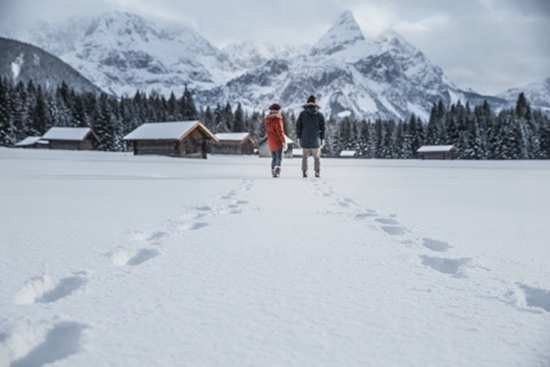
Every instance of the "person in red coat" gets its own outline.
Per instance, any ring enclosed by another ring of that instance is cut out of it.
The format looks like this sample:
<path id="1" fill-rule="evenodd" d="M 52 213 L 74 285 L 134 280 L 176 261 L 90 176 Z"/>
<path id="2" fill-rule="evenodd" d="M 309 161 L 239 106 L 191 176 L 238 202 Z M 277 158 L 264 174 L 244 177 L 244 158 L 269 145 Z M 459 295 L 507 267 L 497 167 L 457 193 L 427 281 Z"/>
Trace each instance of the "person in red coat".
<path id="1" fill-rule="evenodd" d="M 267 137 L 267 142 L 272 155 L 272 163 L 271 165 L 273 177 L 279 177 L 281 170 L 283 152 L 287 150 L 286 136 L 284 130 L 283 118 L 281 112 L 281 106 L 276 103 L 270 106 L 268 114 L 265 119 L 265 129 Z"/>

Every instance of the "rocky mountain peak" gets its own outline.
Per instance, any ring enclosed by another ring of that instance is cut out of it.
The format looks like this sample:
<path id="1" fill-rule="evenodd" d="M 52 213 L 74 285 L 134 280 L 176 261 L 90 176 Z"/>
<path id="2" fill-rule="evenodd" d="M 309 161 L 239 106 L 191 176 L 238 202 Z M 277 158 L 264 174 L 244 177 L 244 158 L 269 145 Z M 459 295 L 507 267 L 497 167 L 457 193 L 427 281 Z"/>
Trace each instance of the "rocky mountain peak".
<path id="1" fill-rule="evenodd" d="M 365 41 L 366 39 L 360 27 L 351 11 L 344 11 L 337 19 L 333 25 L 321 38 L 314 46 L 312 49 L 312 54 L 324 54 L 329 55 L 337 52 L 347 47 L 356 43 Z"/>

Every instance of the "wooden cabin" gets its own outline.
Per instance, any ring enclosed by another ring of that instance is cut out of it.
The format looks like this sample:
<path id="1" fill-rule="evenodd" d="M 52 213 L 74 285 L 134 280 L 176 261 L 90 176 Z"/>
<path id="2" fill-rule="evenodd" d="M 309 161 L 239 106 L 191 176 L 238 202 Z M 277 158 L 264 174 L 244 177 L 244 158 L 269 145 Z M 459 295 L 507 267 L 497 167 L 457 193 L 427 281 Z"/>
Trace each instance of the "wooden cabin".
<path id="1" fill-rule="evenodd" d="M 42 141 L 42 137 L 30 136 L 13 145 L 18 148 L 35 149 L 48 149 L 49 145 L 47 141 L 43 140 Z"/>
<path id="2" fill-rule="evenodd" d="M 422 159 L 445 160 L 456 159 L 458 150 L 454 145 L 433 145 L 429 146 L 428 145 L 420 147 L 417 151 L 417 156 Z"/>
<path id="3" fill-rule="evenodd" d="M 131 145 L 134 155 L 161 155 L 177 157 L 198 158 L 206 159 L 210 142 L 218 143 L 217 139 L 210 131 L 210 130 L 199 121 L 184 121 L 182 122 L 173 122 L 147 123 L 142 125 L 123 138 Z"/>
<path id="4" fill-rule="evenodd" d="M 49 149 L 64 150 L 94 150 L 97 146 L 99 140 L 98 138 L 91 128 L 65 127 L 51 127 L 44 135 L 41 140 L 48 142 Z"/>
<path id="5" fill-rule="evenodd" d="M 357 151 L 353 150 L 342 150 L 339 154 L 339 158 L 357 158 Z"/>
<path id="6" fill-rule="evenodd" d="M 271 152 L 268 145 L 267 140 L 267 138 L 263 138 L 260 142 L 258 150 L 260 158 L 261 157 L 271 157 Z M 292 158 L 294 157 L 293 152 L 295 144 L 294 141 L 287 136 L 285 135 L 288 148 L 284 153 L 284 157 L 287 158 Z"/>
<path id="7" fill-rule="evenodd" d="M 250 155 L 254 154 L 257 146 L 257 144 L 255 140 L 250 133 L 246 132 L 241 133 L 220 133 L 215 135 L 218 140 L 217 144 L 212 144 L 211 148 L 211 152 L 215 154 L 225 154 L 246 155 Z"/>

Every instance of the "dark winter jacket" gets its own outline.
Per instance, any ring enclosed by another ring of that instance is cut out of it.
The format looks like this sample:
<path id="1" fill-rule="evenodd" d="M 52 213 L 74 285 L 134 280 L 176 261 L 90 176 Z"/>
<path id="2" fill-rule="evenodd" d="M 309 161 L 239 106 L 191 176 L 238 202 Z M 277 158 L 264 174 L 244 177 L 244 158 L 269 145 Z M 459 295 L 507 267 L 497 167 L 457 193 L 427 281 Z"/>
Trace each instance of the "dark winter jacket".
<path id="1" fill-rule="evenodd" d="M 296 127 L 297 136 L 300 140 L 301 147 L 307 149 L 320 148 L 321 144 L 321 140 L 325 140 L 325 120 L 323 116 L 319 111 L 318 106 L 310 104 L 304 105 L 304 110 L 300 113 Z"/>

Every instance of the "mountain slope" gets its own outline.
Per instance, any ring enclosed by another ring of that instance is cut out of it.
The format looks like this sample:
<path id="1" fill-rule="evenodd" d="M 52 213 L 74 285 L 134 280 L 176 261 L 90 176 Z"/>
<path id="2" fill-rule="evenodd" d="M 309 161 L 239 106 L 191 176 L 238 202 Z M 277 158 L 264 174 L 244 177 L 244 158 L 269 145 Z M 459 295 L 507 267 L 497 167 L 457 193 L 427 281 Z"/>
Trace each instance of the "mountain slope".
<path id="1" fill-rule="evenodd" d="M 86 92 L 99 93 L 100 89 L 94 85 L 73 68 L 61 60 L 40 48 L 13 40 L 0 37 L 0 75 L 16 82 L 23 82 L 27 83 L 31 80 L 36 84 L 42 85 L 45 88 L 52 88 L 60 85 L 63 81 L 76 90 L 80 92 Z"/>
<path id="2" fill-rule="evenodd" d="M 185 26 L 160 24 L 136 15 L 124 12 L 111 12 L 95 17 L 85 17 L 55 25 L 44 24 L 19 37 L 30 40 L 57 54 L 61 58 L 75 67 L 91 80 L 113 94 L 133 94 L 138 89 L 150 92 L 154 91 L 166 94 L 172 91 L 181 92 L 188 83 L 192 88 L 207 89 L 222 84 L 239 73 L 239 69 L 231 63 L 228 57 L 196 32 Z"/>
<path id="3" fill-rule="evenodd" d="M 498 95 L 507 100 L 512 104 L 516 102 L 519 94 L 523 92 L 533 107 L 542 109 L 550 112 L 550 77 L 540 82 L 530 83 L 530 84 L 517 88 L 513 88 L 506 91 Z"/>
<path id="4" fill-rule="evenodd" d="M 413 113 L 426 119 L 433 104 L 442 99 L 446 104 L 458 101 L 477 103 L 487 98 L 496 108 L 507 102 L 501 99 L 483 96 L 472 92 L 463 91 L 448 80 L 442 69 L 432 64 L 424 54 L 394 32 L 387 32 L 376 39 L 366 38 L 351 13 L 346 11 L 307 53 L 288 59 L 272 59 L 219 87 L 201 94 L 202 103 L 230 101 L 238 101 L 248 108 L 264 108 L 273 101 L 280 101 L 286 108 L 298 110 L 309 94 L 317 94 L 323 112 L 332 117 L 352 115 L 365 118 L 406 118 Z"/>
<path id="5" fill-rule="evenodd" d="M 279 101 L 288 109 L 299 110 L 303 102 L 311 94 L 317 95 L 324 113 L 333 117 L 351 115 L 361 118 L 406 118 L 413 113 L 426 119 L 433 104 L 442 99 L 446 104 L 458 101 L 478 103 L 486 99 L 497 109 L 509 103 L 503 98 L 485 96 L 461 89 L 448 80 L 441 68 L 435 65 L 420 51 L 395 32 L 387 32 L 375 39 L 366 37 L 350 11 L 341 14 L 330 29 L 311 47 L 292 47 L 244 42 L 228 45 L 221 51 L 189 27 L 161 24 L 126 12 L 114 12 L 95 17 L 77 19 L 54 25 L 41 25 L 21 37 L 33 41 L 58 55 L 103 89 L 116 95 L 131 94 L 138 90 L 168 94 L 172 91 L 180 94 L 186 85 L 195 90 L 198 102 L 203 105 L 242 103 L 246 109 L 264 109 L 274 101 Z"/>

